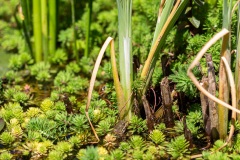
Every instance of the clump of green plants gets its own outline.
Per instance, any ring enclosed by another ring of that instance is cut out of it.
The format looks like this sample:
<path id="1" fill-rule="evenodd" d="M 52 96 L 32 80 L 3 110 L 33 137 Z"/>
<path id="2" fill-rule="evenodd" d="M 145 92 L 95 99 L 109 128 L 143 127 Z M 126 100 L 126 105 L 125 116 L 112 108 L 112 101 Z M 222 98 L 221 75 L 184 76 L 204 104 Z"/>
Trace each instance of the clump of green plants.
<path id="1" fill-rule="evenodd" d="M 190 157 L 189 156 L 190 152 L 188 148 L 189 146 L 189 141 L 188 143 L 183 135 L 177 137 L 173 140 L 171 140 L 171 142 L 167 144 L 167 150 L 168 154 L 170 154 L 174 159 L 181 158 L 179 159 L 184 158 Z"/>
<path id="2" fill-rule="evenodd" d="M 86 78 L 82 78 L 73 74 L 72 72 L 68 71 L 60 71 L 57 75 L 54 80 L 54 86 L 63 93 L 78 93 L 78 92 L 83 90 L 86 89 L 88 82 Z"/>
<path id="3" fill-rule="evenodd" d="M 0 10 L 1 51 L 5 50 L 8 54 L 15 53 L 9 61 L 9 69 L 0 80 L 0 141 L 3 149 L 0 155 L 0 159 L 110 159 L 186 159 L 199 157 L 191 154 L 199 151 L 199 143 L 193 144 L 196 140 L 205 143 L 206 136 L 203 132 L 205 128 L 204 123 L 200 109 L 195 109 L 194 106 L 200 107 L 199 93 L 187 74 L 187 69 L 190 63 L 201 48 L 221 27 L 222 2 L 178 0 L 150 0 L 121 0 L 114 1 L 108 0 L 70 1 L 62 0 L 57 3 L 43 0 L 29 1 L 23 1 L 17 6 L 18 1 L 10 1 L 8 6 L 3 6 Z M 230 141 L 217 140 L 213 146 L 209 145 L 206 152 L 202 152 L 201 156 L 206 159 L 221 158 L 230 159 L 239 159 L 239 124 L 235 123 L 236 130 L 231 144 L 219 150 L 224 145 Z M 174 113 L 173 119 L 175 123 L 174 128 L 167 128 L 163 121 L 166 114 L 161 86 L 161 81 L 165 76 L 169 76 L 169 99 L 173 101 L 169 105 Z M 221 46 L 220 42 L 209 49 L 214 65 L 217 83 L 220 65 L 219 52 Z M 101 54 L 105 53 L 97 74 L 95 70 L 94 63 L 103 41 L 110 35 L 116 39 L 108 38 L 107 42 L 111 45 L 111 49 L 101 50 Z M 193 71 L 199 81 L 201 76 L 206 76 L 209 71 L 204 58 Z M 231 40 L 233 45 L 237 45 L 236 29 L 233 29 Z M 237 26 L 237 16 L 233 15 L 233 28 Z M 54 29 L 57 16 L 62 22 L 57 24 L 59 30 Z M 190 132 L 194 141 L 186 137 L 186 130 Z M 91 97 L 85 92 L 92 87 L 93 92 Z M 89 78 L 96 73 L 96 79 L 95 84 Z M 119 49 L 115 60 L 114 45 Z M 235 60 L 231 68 L 237 66 Z M 186 116 L 186 124 L 184 121 L 182 116 Z M 118 68 L 120 77 L 115 77 L 118 73 Z M 14 11 L 14 16 L 9 15 Z M 144 95 L 148 98 L 143 100 Z M 57 7 L 60 12 L 56 12 Z"/>
<path id="4" fill-rule="evenodd" d="M 51 76 L 49 72 L 50 68 L 50 64 L 48 63 L 42 62 L 38 62 L 40 63 L 37 63 L 30 67 L 30 73 L 33 77 L 34 76 L 35 79 L 42 83 L 47 82 L 50 80 Z"/>

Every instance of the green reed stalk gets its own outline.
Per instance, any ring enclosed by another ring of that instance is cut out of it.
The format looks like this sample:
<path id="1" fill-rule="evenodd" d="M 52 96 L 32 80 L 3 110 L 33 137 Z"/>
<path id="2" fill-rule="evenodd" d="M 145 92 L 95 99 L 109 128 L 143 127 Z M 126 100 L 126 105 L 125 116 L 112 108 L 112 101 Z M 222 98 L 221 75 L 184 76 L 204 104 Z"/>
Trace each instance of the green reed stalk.
<path id="1" fill-rule="evenodd" d="M 57 0 L 50 0 L 49 2 L 48 0 L 49 8 L 49 41 L 48 39 L 49 54 L 52 55 L 55 53 L 56 47 L 56 42 L 57 26 Z"/>
<path id="2" fill-rule="evenodd" d="M 176 0 L 168 0 L 167 4 L 166 2 L 165 4 L 166 0 L 161 0 L 160 3 L 160 4 L 164 6 L 160 6 L 158 17 L 156 25 L 153 39 L 152 43 L 151 48 L 153 47 L 155 40 L 156 42 L 157 37 L 164 25 L 167 20 L 167 19 L 170 14 L 173 7 L 174 1 Z M 162 8 L 163 7 L 165 8 Z"/>
<path id="3" fill-rule="evenodd" d="M 132 56 L 132 52 L 131 31 L 131 26 L 132 6 L 132 0 L 117 0 L 118 12 L 118 24 L 119 44 L 119 63 L 120 75 L 121 83 L 125 100 L 126 104 L 126 105 L 122 112 L 126 115 L 125 119 L 130 121 L 131 117 L 131 108 L 132 102 L 131 97 L 132 89 L 133 75 L 133 71 L 132 60 L 133 60 Z"/>
<path id="4" fill-rule="evenodd" d="M 47 4 L 47 0 L 41 0 L 41 17 L 42 33 L 42 45 L 44 57 L 44 61 L 47 62 L 48 58 L 48 16 L 47 12 L 48 12 Z"/>
<path id="5" fill-rule="evenodd" d="M 73 53 L 77 60 L 78 62 L 79 58 L 77 51 L 76 40 L 76 36 L 75 21 L 75 0 L 71 0 L 71 4 L 72 18 L 72 22 L 73 36 Z"/>
<path id="6" fill-rule="evenodd" d="M 33 0 L 33 25 L 34 39 L 34 43 L 35 49 L 34 47 L 35 53 L 35 58 L 36 62 L 39 62 L 43 60 L 42 51 L 42 37 L 41 20 L 41 0 Z"/>
<path id="7" fill-rule="evenodd" d="M 235 75 L 236 91 L 237 108 L 238 109 L 240 109 L 240 4 L 238 4 L 238 23 L 237 27 L 238 25 L 237 32 L 237 53 L 236 62 Z M 240 123 L 240 116 L 238 113 L 237 118 Z"/>
<path id="8" fill-rule="evenodd" d="M 219 99 L 227 103 L 229 102 L 229 96 L 230 88 L 228 84 L 227 78 L 227 74 L 225 69 L 223 61 L 220 62 L 219 77 Z M 227 135 L 228 121 L 228 109 L 219 104 L 218 106 L 219 126 L 218 128 L 219 136 L 221 139 L 225 139 Z M 223 28 L 225 28 L 231 31 L 231 22 L 230 17 L 231 19 L 231 14 L 232 0 L 230 0 L 230 3 L 228 0 L 224 0 L 223 3 Z M 230 59 L 231 61 L 230 46 L 231 46 L 230 43 L 231 43 L 230 38 L 230 34 L 228 34 L 223 37 L 222 44 L 221 53 L 221 57 L 225 57 L 228 62 L 228 64 L 231 64 Z"/>
<path id="9" fill-rule="evenodd" d="M 90 40 L 90 34 L 91 22 L 92 8 L 92 0 L 88 0 L 88 4 L 87 17 L 88 15 L 87 21 L 86 36 L 86 40 L 85 47 L 84 56 L 88 56 L 89 54 Z"/>
<path id="10" fill-rule="evenodd" d="M 159 14 L 158 20 L 155 33 L 153 40 L 153 43 L 147 59 L 144 65 L 143 69 L 141 73 L 141 78 L 145 80 L 146 82 L 145 86 L 143 89 L 142 94 L 145 94 L 146 91 L 151 79 L 156 63 L 160 55 L 159 54 L 160 51 L 165 42 L 166 37 L 182 12 L 188 4 L 189 0 L 178 0 L 173 7 L 172 4 L 175 1 L 170 0 L 166 0 L 165 2 L 165 6 L 163 9 L 161 14 Z"/>
<path id="11" fill-rule="evenodd" d="M 31 35 L 30 33 L 32 28 L 30 20 L 31 14 L 30 10 L 31 6 L 31 4 L 29 0 L 21 0 L 21 4 L 23 12 L 24 17 L 23 22 L 22 24 L 24 37 L 28 47 L 29 52 L 31 55 L 32 56 L 33 56 L 31 43 L 30 40 L 30 35 Z"/>

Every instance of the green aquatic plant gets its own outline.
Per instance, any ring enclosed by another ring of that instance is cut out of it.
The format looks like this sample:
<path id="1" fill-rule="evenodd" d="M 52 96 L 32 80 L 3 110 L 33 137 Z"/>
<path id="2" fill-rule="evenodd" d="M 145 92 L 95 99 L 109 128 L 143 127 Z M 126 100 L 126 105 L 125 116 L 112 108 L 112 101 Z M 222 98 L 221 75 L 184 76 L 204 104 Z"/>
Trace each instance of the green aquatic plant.
<path id="1" fill-rule="evenodd" d="M 44 99 L 41 103 L 40 108 L 43 112 L 46 112 L 53 109 L 54 105 L 54 102 L 48 98 Z"/>
<path id="2" fill-rule="evenodd" d="M 22 53 L 18 55 L 14 55 L 9 59 L 9 63 L 8 67 L 11 69 L 15 70 L 16 71 L 23 69 L 28 65 L 29 65 L 33 63 L 33 60 L 29 54 L 25 52 Z"/>
<path id="3" fill-rule="evenodd" d="M 150 138 L 154 143 L 159 145 L 160 144 L 165 141 L 165 136 L 160 130 L 156 130 L 156 129 L 152 131 L 149 136 Z"/>
<path id="4" fill-rule="evenodd" d="M 11 160 L 13 157 L 14 156 L 10 153 L 6 151 L 4 153 L 3 151 L 0 155 L 0 160 Z"/>
<path id="5" fill-rule="evenodd" d="M 21 104 L 26 105 L 26 104 L 30 99 L 29 95 L 24 92 L 19 91 L 17 92 L 13 95 L 13 99 L 11 99 L 15 102 L 17 102 Z"/>
<path id="6" fill-rule="evenodd" d="M 85 149 L 83 149 L 79 150 L 78 155 L 77 153 L 77 158 L 83 160 L 98 160 L 99 158 L 98 150 L 97 148 L 92 146 L 89 146 Z"/>
<path id="7" fill-rule="evenodd" d="M 20 87 L 13 87 L 15 88 L 10 88 L 6 89 L 4 93 L 4 97 L 9 101 L 17 102 L 21 104 L 22 105 L 26 105 L 27 103 L 30 99 L 29 95 L 24 92 L 23 93 L 20 89 Z"/>
<path id="8" fill-rule="evenodd" d="M 187 141 L 186 140 L 184 136 L 182 135 L 177 137 L 176 138 L 171 140 L 171 142 L 167 144 L 167 153 L 171 155 L 174 158 L 172 159 L 176 159 L 187 158 L 189 156 L 190 152 L 188 148 L 189 146 L 189 142 Z"/>
<path id="9" fill-rule="evenodd" d="M 155 125 L 155 129 L 162 131 L 166 129 L 166 127 L 165 123 L 160 123 L 157 125 Z"/>
<path id="10" fill-rule="evenodd" d="M 60 71 L 57 75 L 54 80 L 54 86 L 60 90 L 61 92 L 66 93 L 77 93 L 82 90 L 85 89 L 88 83 L 88 82 L 86 78 L 82 78 L 78 76 L 75 76 L 72 72 L 66 71 Z"/>
<path id="11" fill-rule="evenodd" d="M 107 118 L 100 121 L 97 126 L 96 130 L 98 134 L 102 136 L 107 134 L 108 133 L 112 130 L 112 126 L 114 125 L 115 119 L 114 117 L 107 117 Z"/>
<path id="12" fill-rule="evenodd" d="M 66 51 L 65 51 L 62 49 L 57 49 L 55 52 L 55 53 L 50 56 L 50 62 L 53 64 L 58 65 L 56 64 L 61 65 L 65 64 L 68 58 Z"/>
<path id="13" fill-rule="evenodd" d="M 54 112 L 56 113 L 53 112 L 53 119 L 56 123 L 56 128 L 59 134 L 59 136 L 63 136 L 63 137 L 67 135 L 69 131 L 69 128 L 71 124 L 72 119 L 72 115 L 68 115 L 67 112 L 56 112 L 58 113 Z M 80 130 L 81 128 L 82 130 L 81 125 L 80 123 L 78 127 L 75 127 Z M 78 133 L 79 131 L 77 130 L 73 130 Z"/>
<path id="14" fill-rule="evenodd" d="M 55 150 L 60 151 L 61 154 L 62 152 L 62 155 L 70 153 L 72 150 L 72 145 L 68 142 L 63 141 L 58 143 L 57 144 L 54 148 Z"/>
<path id="15" fill-rule="evenodd" d="M 87 120 L 85 115 L 76 114 L 76 116 L 75 114 L 71 120 L 71 124 L 72 124 L 70 128 L 72 130 L 78 133 L 82 133 L 86 131 L 87 128 L 88 130 L 89 126 L 87 123 Z"/>
<path id="16" fill-rule="evenodd" d="M 3 118 L 5 122 L 11 122 L 9 121 L 13 118 L 16 118 L 20 123 L 23 122 L 24 116 L 24 114 L 22 106 L 18 103 L 14 102 L 16 103 L 12 103 L 10 102 L 6 104 L 3 105 L 5 106 L 1 108 L 0 113 L 1 117 Z"/>
<path id="17" fill-rule="evenodd" d="M 13 125 L 15 126 L 11 126 L 10 132 L 12 136 L 13 136 L 15 140 L 20 141 L 23 135 L 23 130 L 20 125 Z"/>
<path id="18" fill-rule="evenodd" d="M 134 149 L 141 149 L 146 146 L 145 145 L 144 141 L 142 137 L 137 135 L 133 135 L 133 137 L 132 135 L 129 142 L 128 142 L 130 146 Z"/>
<path id="19" fill-rule="evenodd" d="M 0 139 L 1 143 L 5 145 L 9 145 L 13 143 L 15 140 L 14 136 L 9 132 L 5 132 L 7 131 L 3 132 L 0 136 Z"/>
<path id="20" fill-rule="evenodd" d="M 48 155 L 48 159 L 64 159 L 68 157 L 71 153 L 73 148 L 71 147 L 73 147 L 69 142 L 61 141 L 63 142 L 59 142 L 54 146 L 51 145 L 51 147 L 54 147 L 54 149 L 50 151 Z"/>
<path id="21" fill-rule="evenodd" d="M 136 149 L 134 149 L 132 155 L 134 159 L 143 159 L 144 153 L 144 151 L 138 148 Z"/>
<path id="22" fill-rule="evenodd" d="M 188 96 L 192 98 L 197 96 L 197 93 L 198 95 L 197 89 L 188 76 L 186 72 L 187 69 L 186 66 L 181 66 L 183 65 L 179 66 L 178 71 L 172 71 L 175 73 L 171 75 L 170 74 L 169 79 L 176 83 L 176 90 L 180 92 L 183 92 Z"/>
<path id="23" fill-rule="evenodd" d="M 214 152 L 214 153 L 209 155 L 209 156 L 203 158 L 205 158 L 210 160 L 213 159 L 219 159 L 226 160 L 230 160 L 230 158 L 229 158 L 227 153 L 222 153 L 224 152 L 216 151 L 218 152 Z"/>
<path id="24" fill-rule="evenodd" d="M 8 31 L 6 30 L 4 31 L 5 33 L 2 38 L 1 41 L 1 47 L 5 50 L 9 52 L 13 52 L 17 50 L 20 52 L 24 51 L 26 48 L 26 46 L 23 38 L 17 29 L 16 28 Z M 9 25 L 6 27 L 10 28 L 11 26 Z"/>
<path id="25" fill-rule="evenodd" d="M 80 65 L 79 67 L 78 63 L 74 62 L 69 62 L 71 63 L 67 64 L 66 69 L 67 72 L 73 72 L 74 74 L 78 74 L 81 70 Z"/>
<path id="26" fill-rule="evenodd" d="M 42 136 L 47 138 L 56 139 L 58 135 L 56 135 L 57 131 L 56 130 L 56 122 L 52 121 L 53 120 L 49 120 L 45 118 L 36 117 L 38 118 L 31 118 L 27 124 L 26 129 L 28 133 L 30 131 L 35 132 L 39 132 Z"/>
<path id="27" fill-rule="evenodd" d="M 78 148 L 83 144 L 81 139 L 77 136 L 71 136 L 69 139 L 69 141 L 73 146 L 75 149 L 77 147 Z"/>
<path id="28" fill-rule="evenodd" d="M 51 150 L 53 151 L 50 151 L 48 155 L 48 159 L 62 160 L 64 160 L 62 159 L 67 157 L 63 157 L 63 156 L 60 152 L 56 150 Z"/>
<path id="29" fill-rule="evenodd" d="M 42 135 L 40 135 L 42 134 L 36 131 L 28 131 L 27 136 L 26 134 L 26 139 L 29 141 L 37 141 L 38 142 L 44 139 Z"/>
<path id="30" fill-rule="evenodd" d="M 188 129 L 190 130 L 193 135 L 198 135 L 198 133 L 201 127 L 202 129 L 203 127 L 203 123 L 202 114 L 200 110 L 194 112 L 193 111 L 189 112 L 189 113 L 186 117 L 186 121 Z"/>
<path id="31" fill-rule="evenodd" d="M 123 160 L 125 158 L 125 154 L 122 150 L 118 149 L 113 150 L 111 153 L 110 151 L 110 155 L 109 159 L 111 160 L 115 159 L 113 160 Z"/>
<path id="32" fill-rule="evenodd" d="M 9 100 L 12 100 L 15 93 L 19 91 L 19 89 L 15 87 L 16 88 L 10 88 L 5 90 L 4 95 L 5 98 Z"/>
<path id="33" fill-rule="evenodd" d="M 213 147 L 211 149 L 212 152 L 215 152 L 219 150 L 219 148 L 221 148 L 224 144 L 225 142 L 223 140 L 219 139 L 220 140 L 215 141 Z M 220 150 L 223 152 L 227 152 L 229 148 L 228 146 L 225 147 Z"/>
<path id="34" fill-rule="evenodd" d="M 41 158 L 46 158 L 47 154 L 53 145 L 53 143 L 52 142 L 48 140 L 44 140 L 43 142 L 33 141 L 27 142 L 26 145 L 23 145 L 24 149 L 29 152 L 30 155 L 32 159 Z"/>
<path id="35" fill-rule="evenodd" d="M 9 83 L 13 83 L 11 82 L 15 83 L 18 83 L 22 81 L 22 77 L 20 75 L 19 77 L 19 72 L 13 71 L 14 70 L 10 70 L 6 72 L 5 75 L 5 76 Z"/>
<path id="36" fill-rule="evenodd" d="M 36 117 L 43 112 L 38 108 L 34 107 L 29 107 L 25 113 L 26 117 L 31 118 Z"/>
<path id="37" fill-rule="evenodd" d="M 50 64 L 48 63 L 42 62 L 38 62 L 40 63 L 37 63 L 30 67 L 30 71 L 31 75 L 35 77 L 38 81 L 42 82 L 46 82 L 50 80 L 51 76 L 49 71 L 50 69 Z"/>
<path id="38" fill-rule="evenodd" d="M 108 157 L 108 152 L 106 148 L 102 147 L 97 147 L 98 155 L 99 155 L 99 159 L 105 159 L 106 157 L 107 155 Z"/>
<path id="39" fill-rule="evenodd" d="M 66 107 L 64 103 L 65 102 L 60 101 L 56 101 L 58 102 L 55 102 L 54 108 L 59 111 L 66 111 Z M 59 98 L 59 97 L 58 96 L 58 98 Z"/>
<path id="40" fill-rule="evenodd" d="M 89 57 L 84 57 L 86 56 L 82 57 L 79 61 L 79 64 L 81 69 L 83 73 L 87 74 L 91 73 L 91 72 L 93 69 L 94 64 L 93 60 Z"/>
<path id="41" fill-rule="evenodd" d="M 129 131 L 133 134 L 135 133 L 139 134 L 147 130 L 146 120 L 144 120 L 139 117 L 135 115 L 133 115 L 131 120 L 130 121 L 128 128 Z"/>

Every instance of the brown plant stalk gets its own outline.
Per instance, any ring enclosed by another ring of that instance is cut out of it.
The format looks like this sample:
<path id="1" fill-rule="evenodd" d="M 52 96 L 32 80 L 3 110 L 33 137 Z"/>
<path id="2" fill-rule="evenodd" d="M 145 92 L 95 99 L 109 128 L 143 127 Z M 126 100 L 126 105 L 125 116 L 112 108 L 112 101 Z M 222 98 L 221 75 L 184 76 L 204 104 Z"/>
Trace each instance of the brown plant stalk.
<path id="1" fill-rule="evenodd" d="M 227 108 L 232 110 L 232 121 L 229 135 L 227 140 L 218 150 L 222 149 L 223 148 L 228 144 L 232 137 L 234 132 L 234 124 L 236 120 L 236 112 L 240 114 L 240 110 L 236 109 L 236 91 L 235 84 L 234 82 L 232 73 L 228 63 L 225 57 L 221 57 L 221 59 L 225 67 L 225 68 L 231 89 L 232 105 L 232 106 L 222 101 L 208 92 L 207 90 L 202 87 L 192 72 L 192 70 L 199 62 L 202 57 L 211 46 L 218 40 L 222 37 L 230 33 L 229 32 L 227 29 L 221 29 L 223 30 L 218 33 L 209 41 L 206 44 L 197 55 L 196 57 L 190 65 L 188 69 L 187 73 L 190 78 L 199 90 L 209 98 Z M 203 155 L 201 154 L 197 154 L 199 155 L 194 155 L 190 157 L 193 158 L 191 159 L 200 157 Z"/>
<path id="2" fill-rule="evenodd" d="M 114 42 L 113 38 L 109 37 L 108 37 L 102 47 L 99 53 L 96 61 L 94 67 L 91 78 L 89 88 L 87 102 L 85 112 L 87 118 L 93 132 L 97 140 L 96 142 L 91 142 L 93 143 L 97 143 L 100 141 L 98 136 L 93 126 L 89 117 L 88 110 L 90 106 L 92 94 L 98 70 L 103 56 L 109 44 L 110 44 L 111 48 L 111 60 L 113 76 L 114 84 L 116 91 L 117 94 L 118 108 L 120 116 L 120 118 L 124 116 L 125 112 L 123 110 L 124 107 L 126 102 L 124 98 L 122 88 L 119 80 L 117 67 L 116 62 L 114 47 Z"/>

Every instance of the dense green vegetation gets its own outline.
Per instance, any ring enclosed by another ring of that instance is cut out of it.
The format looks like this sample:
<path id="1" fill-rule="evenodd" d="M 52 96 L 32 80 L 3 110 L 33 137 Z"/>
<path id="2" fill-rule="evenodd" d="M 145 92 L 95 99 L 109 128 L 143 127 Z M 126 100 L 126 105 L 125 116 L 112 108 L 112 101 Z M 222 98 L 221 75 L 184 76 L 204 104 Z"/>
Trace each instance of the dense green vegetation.
<path id="1" fill-rule="evenodd" d="M 111 0 L 80 1 L 76 0 L 20 0 L 0 0 L 0 56 L 0 159 L 17 159 L 79 159 L 84 160 L 111 159 L 188 159 L 192 158 L 207 159 L 239 159 L 239 146 L 240 126 L 238 121 L 234 122 L 234 135 L 226 147 L 225 143 L 229 130 L 230 116 L 221 125 L 227 132 L 216 129 L 219 135 L 212 135 L 213 120 L 208 118 L 203 111 L 202 95 L 187 74 L 188 68 L 202 47 L 217 33 L 223 28 L 227 28 L 231 33 L 228 44 L 229 53 L 236 49 L 236 53 L 232 53 L 230 68 L 235 72 L 236 86 L 238 86 L 238 72 L 239 42 L 239 8 L 228 17 L 223 17 L 227 6 L 229 14 L 237 0 L 229 1 L 229 7 L 224 3 L 228 0 L 219 1 L 208 0 L 178 0 L 135 0 L 131 1 Z M 117 65 L 120 77 L 120 92 L 117 88 L 113 61 L 112 50 L 108 47 L 99 66 L 92 96 L 88 97 L 89 85 L 95 63 L 104 42 L 110 35 L 114 39 Z M 218 82 L 223 79 L 219 76 L 221 65 L 220 51 L 224 49 L 222 41 L 218 41 L 206 52 L 211 55 L 215 73 L 214 77 L 217 85 L 216 95 L 218 98 Z M 204 78 L 209 76 L 209 61 L 203 57 L 198 65 L 192 71 L 199 81 L 203 82 Z M 171 117 L 166 109 L 162 84 L 166 76 L 168 80 Z M 3 53 L 10 57 L 8 61 L 8 69 L 2 62 Z M 240 98 L 238 89 L 235 97 Z M 120 96 L 125 97 L 119 103 Z M 172 15 L 175 6 L 176 11 Z M 153 56 L 149 58 L 151 52 Z"/>

